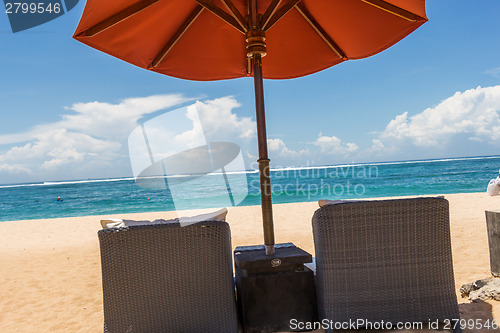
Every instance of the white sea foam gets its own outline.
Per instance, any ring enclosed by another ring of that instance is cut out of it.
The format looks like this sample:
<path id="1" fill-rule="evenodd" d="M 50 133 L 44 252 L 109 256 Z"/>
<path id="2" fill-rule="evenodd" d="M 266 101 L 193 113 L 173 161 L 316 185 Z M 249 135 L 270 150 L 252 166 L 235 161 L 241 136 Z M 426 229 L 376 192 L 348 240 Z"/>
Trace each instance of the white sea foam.
<path id="1" fill-rule="evenodd" d="M 372 166 L 397 165 L 402 165 L 428 163 L 432 163 L 456 161 L 484 160 L 489 159 L 500 159 L 500 156 L 487 156 L 483 157 L 471 157 L 449 158 L 423 160 L 405 161 L 383 162 L 360 163 L 356 163 L 336 165 L 314 166 L 291 167 L 271 168 L 272 172 L 293 171 L 344 168 L 350 168 Z M 0 189 L 5 188 L 27 187 L 38 186 L 54 186 L 74 184 L 96 183 L 105 182 L 134 181 L 134 177 L 129 177 L 127 178 L 93 179 L 66 181 L 49 181 L 41 183 L 22 184 L 0 185 Z M 144 179 L 162 179 L 192 177 L 197 175 L 168 175 L 166 176 L 159 176 L 141 177 Z M 226 175 L 237 174 L 254 174 L 258 173 L 258 170 L 243 170 L 241 171 L 226 171 Z M 221 170 L 207 175 L 208 176 L 222 174 Z"/>
<path id="2" fill-rule="evenodd" d="M 129 180 L 134 180 L 134 178 L 114 178 L 112 179 L 90 179 L 84 180 L 62 181 L 47 181 L 42 183 L 20 184 L 4 185 L 0 185 L 0 189 L 3 188 L 30 187 L 41 186 L 54 186 L 74 184 L 94 183 L 109 182 L 115 182 Z"/>
<path id="3" fill-rule="evenodd" d="M 362 167 L 367 166 L 393 165 L 415 164 L 426 163 L 435 163 L 440 162 L 459 161 L 478 160 L 493 159 L 500 159 L 500 156 L 488 156 L 484 157 L 470 157 L 450 158 L 438 159 L 420 160 L 404 161 L 382 162 L 355 163 L 348 164 L 334 165 L 317 166 L 295 167 L 272 168 L 271 171 L 289 171 L 298 170 L 319 169 L 342 168 Z"/>

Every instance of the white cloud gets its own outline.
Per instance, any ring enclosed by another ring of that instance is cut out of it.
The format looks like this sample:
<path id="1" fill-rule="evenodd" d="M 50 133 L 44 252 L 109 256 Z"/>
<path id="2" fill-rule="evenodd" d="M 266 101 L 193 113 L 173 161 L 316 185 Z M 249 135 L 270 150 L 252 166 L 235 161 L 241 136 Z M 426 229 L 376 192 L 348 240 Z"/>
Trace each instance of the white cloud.
<path id="1" fill-rule="evenodd" d="M 470 140 L 497 143 L 500 138 L 500 86 L 471 89 L 464 92 L 458 92 L 453 96 L 443 101 L 435 107 L 427 109 L 416 115 L 409 117 L 406 111 L 389 122 L 386 128 L 380 135 L 380 139 L 385 143 L 389 143 L 393 145 L 398 145 L 410 143 L 415 146 L 424 148 L 445 146 L 461 135 L 466 135 Z"/>
<path id="2" fill-rule="evenodd" d="M 326 136 L 319 133 L 318 138 L 313 142 L 306 143 L 309 147 L 298 150 L 293 150 L 289 148 L 283 139 L 268 139 L 268 145 L 269 155 L 274 167 L 281 166 L 285 167 L 290 166 L 319 165 L 338 163 L 346 160 L 351 160 L 360 147 L 353 143 L 345 143 L 335 136 Z"/>
<path id="3" fill-rule="evenodd" d="M 256 129 L 256 123 L 249 117 L 238 117 L 232 110 L 241 106 L 233 97 L 224 97 L 216 99 L 202 102 L 198 101 L 194 104 L 188 107 L 188 114 L 197 113 L 202 124 L 204 134 L 207 139 L 213 141 L 234 141 L 234 139 L 250 139 L 255 137 Z"/>
<path id="4" fill-rule="evenodd" d="M 361 148 L 357 143 L 345 142 L 336 136 L 327 136 L 320 133 L 317 139 L 311 143 L 316 149 L 312 149 L 306 153 L 289 153 L 287 157 L 297 165 L 303 165 L 307 161 L 316 161 L 322 164 L 328 164 L 345 161 L 372 161 L 438 157 L 443 154 L 460 156 L 465 155 L 483 154 L 488 151 L 496 152 L 495 148 L 500 142 L 500 86 L 480 88 L 459 92 L 444 100 L 434 107 L 428 108 L 415 115 L 411 116 L 408 112 L 404 112 L 390 120 L 382 132 L 373 131 L 369 133 L 375 136 L 369 145 Z M 286 140 L 276 139 L 269 142 L 269 149 L 276 157 L 286 157 L 279 152 L 287 152 Z M 461 147 L 465 145 L 474 150 L 466 151 Z"/>
<path id="5" fill-rule="evenodd" d="M 495 67 L 497 68 L 493 68 L 488 70 L 483 73 L 486 74 L 487 74 L 497 78 L 500 78 L 500 67 Z"/>
<path id="6" fill-rule="evenodd" d="M 76 103 L 69 108 L 78 114 L 64 115 L 62 121 L 57 124 L 61 127 L 89 134 L 96 137 L 117 138 L 122 138 L 127 135 L 136 126 L 139 119 L 146 115 L 181 104 L 190 100 L 180 95 L 156 95 L 152 96 L 139 98 L 129 98 L 124 100 L 118 104 L 113 104 L 97 102 L 87 103 Z"/>
<path id="7" fill-rule="evenodd" d="M 272 152 L 278 152 L 282 151 L 283 148 L 287 149 L 285 144 L 283 140 L 281 139 L 268 139 L 267 142 L 268 146 L 268 150 Z"/>
<path id="8" fill-rule="evenodd" d="M 250 118 L 238 117 L 232 110 L 241 105 L 232 97 L 224 97 L 212 100 L 198 101 L 191 105 L 164 113 L 144 123 L 142 127 L 137 127 L 129 136 L 128 145 L 130 153 L 130 159 L 134 175 L 138 175 L 148 169 L 157 162 L 168 157 L 177 156 L 176 160 L 169 159 L 167 167 L 169 172 L 176 173 L 188 172 L 196 173 L 199 167 L 205 163 L 212 164 L 216 161 L 205 161 L 209 157 L 204 150 L 196 150 L 210 143 L 212 152 L 211 159 L 215 158 L 219 162 L 234 158 L 242 147 L 246 146 L 251 138 L 255 138 L 256 124 Z M 200 155 L 189 155 L 191 159 L 195 159 L 198 163 L 193 164 L 184 160 L 188 155 L 188 151 L 192 154 L 202 154 Z M 232 143 L 224 145 L 217 144 L 221 142 Z M 183 158 L 179 157 L 178 153 L 183 153 Z M 176 165 L 182 161 L 181 165 Z"/>
<path id="9" fill-rule="evenodd" d="M 469 137 L 468 140 L 481 143 L 484 142 L 483 139 L 476 137 Z"/>
<path id="10" fill-rule="evenodd" d="M 99 159 L 108 161 L 116 156 L 116 152 L 121 148 L 121 144 L 117 142 L 102 140 L 98 139 L 86 134 L 80 133 L 68 132 L 65 130 L 60 130 L 40 140 L 49 146 L 45 150 L 47 155 L 50 159 L 43 162 L 41 169 L 55 169 L 61 166 L 75 162 L 82 162 L 88 159 L 98 157 Z"/>
<path id="11" fill-rule="evenodd" d="M 4 175 L 39 175 L 39 178 L 70 177 L 96 177 L 95 168 L 108 169 L 114 160 L 123 157 L 122 144 L 128 135 L 137 125 L 139 119 L 145 115 L 186 102 L 191 100 L 180 95 L 159 95 L 141 98 L 130 98 L 114 104 L 100 102 L 78 103 L 66 108 L 70 113 L 63 115 L 61 120 L 57 122 L 39 125 L 25 132 L 5 135 L 0 135 L 0 145 L 15 144 L 0 156 L 0 173 Z M 78 171 L 86 174 L 77 175 Z M 76 173 L 71 175 L 71 169 Z"/>
<path id="12" fill-rule="evenodd" d="M 95 178 L 130 175 L 130 165 L 125 142 L 132 131 L 139 126 L 140 120 L 145 116 L 193 100 L 180 95 L 158 95 L 146 97 L 125 99 L 116 104 L 99 102 L 76 103 L 66 108 L 67 112 L 60 121 L 36 126 L 26 132 L 0 135 L 0 145 L 12 145 L 0 155 L 0 179 L 2 183 L 15 181 L 16 175 L 32 175 L 42 179 L 83 178 Z M 250 118 L 239 117 L 232 112 L 240 104 L 232 97 L 225 97 L 212 100 L 198 101 L 184 109 L 186 117 L 179 127 L 175 117 L 173 122 L 162 122 L 162 127 L 157 129 L 153 126 L 148 127 L 148 136 L 161 139 L 151 143 L 151 148 L 163 154 L 180 147 L 186 147 L 190 142 L 198 146 L 208 141 L 246 141 L 255 137 L 256 125 Z M 160 138 L 169 138 L 167 142 Z M 167 112 L 160 116 L 171 114 Z"/>
<path id="13" fill-rule="evenodd" d="M 268 144 L 268 149 L 270 153 L 274 153 L 278 155 L 279 156 L 289 158 L 295 158 L 301 156 L 301 155 L 309 153 L 309 149 L 304 149 L 299 151 L 295 151 L 288 148 L 283 140 L 278 138 L 279 139 L 269 139 L 267 140 Z"/>
<path id="14" fill-rule="evenodd" d="M 338 137 L 334 136 L 324 136 L 321 132 L 316 140 L 313 144 L 320 148 L 322 153 L 333 154 L 347 154 L 352 153 L 358 150 L 360 148 L 354 143 L 343 143 Z"/>
<path id="15" fill-rule="evenodd" d="M 30 141 L 42 134 L 56 130 L 65 129 L 69 131 L 84 133 L 96 137 L 102 137 L 110 139 L 122 138 L 127 135 L 137 125 L 137 121 L 145 115 L 153 113 L 192 100 L 177 94 L 171 95 L 157 95 L 146 97 L 125 99 L 116 104 L 100 102 L 76 103 L 65 109 L 73 113 L 62 115 L 62 120 L 57 122 L 39 125 L 25 132 L 4 135 L 0 135 L 0 144 L 9 144 Z"/>
<path id="16" fill-rule="evenodd" d="M 2 163 L 4 164 L 0 164 L 0 172 L 6 172 L 10 174 L 28 174 L 30 175 L 34 173 L 29 169 L 28 169 L 21 165 L 10 164 Z"/>
<path id="17" fill-rule="evenodd" d="M 5 183 L 26 177 L 33 180 L 50 179 L 104 177 L 131 174 L 125 142 L 130 133 L 137 127 L 144 116 L 191 100 L 180 95 L 159 95 L 141 98 L 129 98 L 115 104 L 99 102 L 77 103 L 67 108 L 67 113 L 57 122 L 36 126 L 24 132 L 5 135 L 0 135 L 0 145 L 6 145 L 0 153 L 0 182 Z M 323 135 L 321 131 L 315 141 L 304 144 L 303 148 L 290 149 L 285 138 L 268 139 L 269 155 L 275 165 L 305 165 L 309 160 L 321 165 L 349 161 L 363 161 L 405 158 L 419 158 L 418 154 L 438 154 L 443 151 L 453 155 L 453 148 L 461 155 L 475 153 L 460 151 L 461 143 L 483 147 L 497 147 L 500 140 L 500 86 L 478 88 L 456 93 L 435 106 L 414 115 L 404 112 L 390 120 L 382 132 L 371 132 L 375 136 L 370 144 L 362 149 L 355 143 L 342 141 L 340 137 Z M 197 146 L 204 142 L 226 141 L 236 143 L 243 149 L 245 156 L 252 156 L 256 151 L 255 135 L 256 131 L 255 121 L 248 117 L 238 117 L 233 111 L 241 105 L 232 97 L 224 97 L 212 100 L 198 101 L 184 108 L 184 123 L 180 127 L 176 121 L 158 129 L 158 138 L 169 138 L 167 146 L 164 139 L 149 143 L 154 150 L 166 154 L 166 148 L 175 151 L 191 143 Z M 148 129 L 148 136 L 155 134 Z"/>
<path id="18" fill-rule="evenodd" d="M 369 151 L 374 152 L 384 151 L 385 147 L 383 143 L 380 139 L 373 139 L 372 142 L 372 146 L 369 150 Z"/>

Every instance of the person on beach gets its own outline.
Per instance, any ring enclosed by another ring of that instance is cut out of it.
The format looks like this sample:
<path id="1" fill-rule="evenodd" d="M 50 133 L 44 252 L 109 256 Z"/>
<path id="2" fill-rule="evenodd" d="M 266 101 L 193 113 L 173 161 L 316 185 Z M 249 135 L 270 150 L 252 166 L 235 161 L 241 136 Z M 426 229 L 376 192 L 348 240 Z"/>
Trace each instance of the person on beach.
<path id="1" fill-rule="evenodd" d="M 490 180 L 490 181 L 487 188 L 487 193 L 491 196 L 496 196 L 500 194 L 500 169 L 499 172 L 499 176 L 495 179 Z"/>

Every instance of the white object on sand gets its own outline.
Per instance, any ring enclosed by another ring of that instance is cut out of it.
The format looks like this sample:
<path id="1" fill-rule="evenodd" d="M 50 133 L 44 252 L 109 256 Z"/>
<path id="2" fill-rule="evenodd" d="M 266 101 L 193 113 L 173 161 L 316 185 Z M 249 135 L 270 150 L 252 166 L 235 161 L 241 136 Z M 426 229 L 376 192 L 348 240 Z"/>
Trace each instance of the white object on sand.
<path id="1" fill-rule="evenodd" d="M 487 193 L 491 196 L 496 196 L 500 194 L 500 175 L 499 177 L 495 179 L 491 179 L 488 185 L 487 189 Z"/>

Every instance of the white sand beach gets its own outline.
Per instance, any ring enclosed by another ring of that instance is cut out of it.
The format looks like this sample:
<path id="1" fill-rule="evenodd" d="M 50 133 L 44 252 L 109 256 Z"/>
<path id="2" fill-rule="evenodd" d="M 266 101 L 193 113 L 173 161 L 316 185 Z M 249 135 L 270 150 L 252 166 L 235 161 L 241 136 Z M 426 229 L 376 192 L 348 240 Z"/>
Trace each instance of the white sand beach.
<path id="1" fill-rule="evenodd" d="M 97 232 L 100 228 L 99 220 L 106 218 L 146 219 L 169 218 L 177 216 L 174 212 L 151 213 L 104 216 L 96 216 L 22 221 L 0 222 L 0 332 L 103 332 L 103 323 L 100 258 Z M 490 197 L 485 193 L 445 195 L 450 204 L 452 242 L 456 287 L 462 319 L 500 319 L 500 303 L 493 301 L 474 303 L 460 297 L 458 290 L 462 284 L 490 276 L 488 243 L 484 210 L 500 210 L 500 197 Z M 276 243 L 291 242 L 314 255 L 311 218 L 318 206 L 316 202 L 274 205 Z M 231 226 L 233 246 L 262 244 L 262 230 L 259 206 L 230 208 L 227 219 Z M 191 215 L 211 210 L 199 210 L 190 212 L 183 212 L 179 215 Z M 469 330 L 468 332 L 489 331 L 493 330 Z"/>

